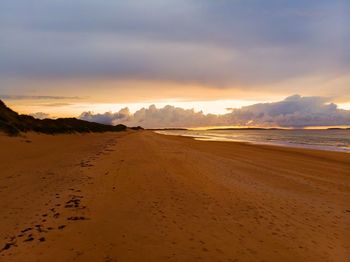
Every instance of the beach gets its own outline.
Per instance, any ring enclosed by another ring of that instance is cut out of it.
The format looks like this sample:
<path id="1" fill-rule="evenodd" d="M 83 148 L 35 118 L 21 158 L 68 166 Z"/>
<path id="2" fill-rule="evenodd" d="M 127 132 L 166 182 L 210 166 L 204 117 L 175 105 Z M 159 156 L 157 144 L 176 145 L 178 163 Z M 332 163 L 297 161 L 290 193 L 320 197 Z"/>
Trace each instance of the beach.
<path id="1" fill-rule="evenodd" d="M 188 137 L 168 136 L 148 131 L 128 131 L 117 133 L 48 135 L 29 133 L 19 137 L 9 137 L 0 133 L 0 261 L 105 261 L 269 261 L 350 261 L 350 154 L 346 153 L 231 142 L 198 141 Z"/>

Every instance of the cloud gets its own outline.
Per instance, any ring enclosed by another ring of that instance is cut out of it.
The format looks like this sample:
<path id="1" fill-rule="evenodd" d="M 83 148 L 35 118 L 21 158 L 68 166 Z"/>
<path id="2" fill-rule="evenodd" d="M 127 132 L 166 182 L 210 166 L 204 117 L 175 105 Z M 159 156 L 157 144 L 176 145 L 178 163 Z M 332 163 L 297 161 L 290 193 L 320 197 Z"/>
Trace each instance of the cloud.
<path id="1" fill-rule="evenodd" d="M 129 126 L 141 126 L 149 128 L 154 127 L 177 127 L 193 125 L 196 126 L 201 126 L 206 125 L 211 118 L 215 119 L 218 117 L 214 115 L 205 115 L 201 112 L 196 112 L 192 109 L 185 109 L 168 105 L 163 108 L 158 108 L 154 105 L 152 105 L 148 108 L 143 108 L 137 111 L 133 114 L 131 114 L 128 108 L 125 108 L 116 113 L 107 112 L 103 114 L 95 114 L 92 112 L 85 112 L 81 114 L 79 118 L 84 120 L 101 123 L 108 124 L 114 124 L 123 123 Z"/>
<path id="2" fill-rule="evenodd" d="M 194 127 L 230 125 L 272 127 L 270 126 L 289 127 L 324 126 L 341 125 L 350 125 L 350 110 L 346 110 L 338 109 L 336 104 L 328 103 L 328 99 L 321 97 L 302 97 L 298 95 L 293 95 L 279 102 L 254 104 L 250 106 L 246 106 L 239 109 L 231 109 L 231 112 L 223 115 L 203 114 L 203 112 L 196 112 L 192 110 L 180 108 L 168 105 L 163 108 L 157 108 L 153 105 L 148 108 L 143 108 L 137 111 L 133 114 L 126 108 L 123 109 L 116 113 L 95 114 L 92 112 L 85 112 L 81 114 L 80 119 L 107 124 L 116 124 L 121 123 L 130 126 L 136 126 L 140 125 L 146 128 L 185 127 Z"/>
<path id="3" fill-rule="evenodd" d="M 54 108 L 59 107 L 64 107 L 73 105 L 75 104 L 67 103 L 47 103 L 45 104 L 40 104 L 40 106 L 49 107 L 56 107 Z"/>
<path id="4" fill-rule="evenodd" d="M 248 123 L 251 125 L 262 126 L 300 127 L 313 126 L 350 125 L 350 111 L 338 109 L 336 104 L 332 103 L 327 103 L 328 99 L 321 97 L 302 97 L 298 95 L 288 97 L 283 101 L 272 103 L 262 103 L 244 107 L 240 109 L 235 109 L 230 113 L 224 116 L 229 121 L 240 125 L 244 125 Z"/>
<path id="5" fill-rule="evenodd" d="M 24 95 L 1 95 L 0 93 L 0 97 L 1 99 L 14 100 L 56 100 L 73 99 L 80 99 L 80 97 L 75 97 L 57 96 L 42 96 Z"/>
<path id="6" fill-rule="evenodd" d="M 255 85 L 274 84 L 287 80 L 307 76 L 332 75 L 346 74 L 350 66 L 350 50 L 347 44 L 350 40 L 349 17 L 349 2 L 345 0 L 311 0 L 307 1 L 291 0 L 286 3 L 274 0 L 233 1 L 191 0 L 108 1 L 88 0 L 37 1 L 35 5 L 23 0 L 2 0 L 0 8 L 0 31 L 2 38 L 0 45 L 0 76 L 10 78 L 61 79 L 73 78 L 96 79 L 103 78 L 143 80 L 148 81 L 156 80 L 180 83 L 195 83 L 221 88 L 244 85 Z M 0 87 L 11 91 L 14 85 Z"/>
<path id="7" fill-rule="evenodd" d="M 46 113 L 41 112 L 37 112 L 35 113 L 29 114 L 35 118 L 39 119 L 43 119 L 50 118 L 50 115 Z"/>
<path id="8" fill-rule="evenodd" d="M 123 108 L 125 109 L 121 109 L 118 113 L 107 112 L 103 114 L 93 114 L 93 112 L 83 112 L 80 116 L 79 118 L 83 120 L 105 124 L 113 124 L 119 122 L 124 122 L 129 121 L 131 116 L 130 112 L 128 108 Z"/>

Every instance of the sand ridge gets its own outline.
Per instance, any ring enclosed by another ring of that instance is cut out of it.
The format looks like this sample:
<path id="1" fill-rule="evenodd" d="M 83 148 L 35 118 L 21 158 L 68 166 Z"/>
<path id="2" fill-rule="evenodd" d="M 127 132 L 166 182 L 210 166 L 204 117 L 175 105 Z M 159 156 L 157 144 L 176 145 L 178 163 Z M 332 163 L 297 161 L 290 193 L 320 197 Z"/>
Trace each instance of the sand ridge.
<path id="1" fill-rule="evenodd" d="M 0 248 L 5 248 L 0 254 L 0 261 L 296 261 L 349 261 L 350 255 L 350 155 L 343 153 L 249 145 L 237 143 L 195 141 L 189 138 L 166 136 L 147 131 L 137 132 L 55 136 L 29 135 L 25 138 L 11 138 L 0 136 L 0 154 L 1 158 L 0 193 L 1 200 L 0 209 Z"/>

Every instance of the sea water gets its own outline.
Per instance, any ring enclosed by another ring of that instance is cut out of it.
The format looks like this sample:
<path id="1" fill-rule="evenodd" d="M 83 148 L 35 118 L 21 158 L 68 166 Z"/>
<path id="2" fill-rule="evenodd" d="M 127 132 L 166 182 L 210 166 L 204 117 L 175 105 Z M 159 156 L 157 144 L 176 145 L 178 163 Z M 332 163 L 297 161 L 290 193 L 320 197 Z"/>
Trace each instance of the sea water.
<path id="1" fill-rule="evenodd" d="M 198 140 L 215 141 L 231 141 L 244 142 L 258 144 L 278 145 L 282 146 L 299 147 L 322 150 L 341 151 L 350 153 L 350 129 L 336 130 L 311 130 L 305 129 L 307 130 L 168 130 L 156 131 L 157 133 L 169 135 L 173 135 L 193 137 Z"/>

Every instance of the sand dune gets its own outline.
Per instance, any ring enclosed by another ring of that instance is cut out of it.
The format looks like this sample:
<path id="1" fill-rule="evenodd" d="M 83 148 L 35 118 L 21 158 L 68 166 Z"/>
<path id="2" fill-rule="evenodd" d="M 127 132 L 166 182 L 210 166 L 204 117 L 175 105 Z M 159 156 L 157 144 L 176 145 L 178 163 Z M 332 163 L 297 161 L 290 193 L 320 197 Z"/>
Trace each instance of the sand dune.
<path id="1" fill-rule="evenodd" d="M 115 133 L 53 136 L 30 134 L 25 137 L 10 138 L 0 134 L 0 261 L 191 261 L 350 261 L 350 154 L 233 143 L 196 141 L 189 138 L 165 136 L 146 131 L 131 132 Z"/>

